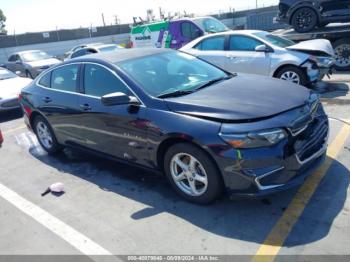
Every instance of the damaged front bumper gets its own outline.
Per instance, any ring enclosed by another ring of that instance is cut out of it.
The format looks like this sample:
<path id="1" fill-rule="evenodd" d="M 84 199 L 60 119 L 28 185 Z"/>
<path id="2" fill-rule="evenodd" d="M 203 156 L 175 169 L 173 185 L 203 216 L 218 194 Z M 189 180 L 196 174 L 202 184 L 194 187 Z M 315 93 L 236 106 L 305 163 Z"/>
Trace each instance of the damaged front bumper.
<path id="1" fill-rule="evenodd" d="M 223 174 L 224 180 L 227 190 L 231 195 L 249 197 L 259 197 L 285 190 L 299 185 L 318 167 L 324 162 L 328 143 L 329 126 L 328 119 L 320 105 L 315 114 L 315 118 L 303 128 L 296 132 L 288 130 L 289 134 L 288 138 L 273 147 L 265 148 L 243 149 L 240 150 L 232 148 L 226 151 L 222 151 L 219 162 L 219 166 Z"/>

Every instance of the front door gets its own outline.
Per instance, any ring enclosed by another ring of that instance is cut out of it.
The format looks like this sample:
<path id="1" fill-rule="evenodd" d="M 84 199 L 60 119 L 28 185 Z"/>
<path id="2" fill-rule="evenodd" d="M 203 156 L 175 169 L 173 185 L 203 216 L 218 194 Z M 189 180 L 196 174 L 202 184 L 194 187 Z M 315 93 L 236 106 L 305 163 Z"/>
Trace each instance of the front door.
<path id="1" fill-rule="evenodd" d="M 101 103 L 101 97 L 105 95 L 117 92 L 121 92 L 131 96 L 133 96 L 132 92 L 116 74 L 115 72 L 101 65 L 88 63 L 84 65 L 83 82 L 83 94 L 79 99 L 79 105 L 81 108 L 81 116 L 78 124 L 82 131 L 84 142 L 84 146 L 90 149 L 130 161 L 142 163 L 142 157 L 146 151 L 147 142 L 146 138 L 147 128 L 145 124 L 146 108 L 143 106 L 127 105 L 106 106 Z"/>
<path id="2" fill-rule="evenodd" d="M 225 67 L 228 71 L 263 75 L 268 76 L 270 72 L 270 61 L 271 63 L 270 53 L 264 52 L 259 52 L 255 51 L 255 48 L 260 45 L 263 45 L 263 43 L 256 39 L 249 36 L 239 35 L 231 35 L 229 41 L 228 49 L 226 52 L 226 63 Z"/>

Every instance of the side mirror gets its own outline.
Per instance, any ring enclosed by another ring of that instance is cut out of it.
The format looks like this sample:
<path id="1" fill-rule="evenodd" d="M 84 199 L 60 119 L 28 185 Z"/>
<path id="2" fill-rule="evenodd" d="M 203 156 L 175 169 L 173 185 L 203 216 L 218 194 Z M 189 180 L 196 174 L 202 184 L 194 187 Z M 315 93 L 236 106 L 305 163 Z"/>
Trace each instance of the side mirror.
<path id="1" fill-rule="evenodd" d="M 114 93 L 108 94 L 102 97 L 101 100 L 102 104 L 106 106 L 112 106 L 130 104 L 136 105 L 140 104 L 140 103 L 136 97 L 130 96 L 127 95 L 121 92 L 118 92 Z"/>
<path id="2" fill-rule="evenodd" d="M 260 45 L 256 47 L 255 50 L 257 52 L 271 52 L 271 49 L 265 45 Z"/>

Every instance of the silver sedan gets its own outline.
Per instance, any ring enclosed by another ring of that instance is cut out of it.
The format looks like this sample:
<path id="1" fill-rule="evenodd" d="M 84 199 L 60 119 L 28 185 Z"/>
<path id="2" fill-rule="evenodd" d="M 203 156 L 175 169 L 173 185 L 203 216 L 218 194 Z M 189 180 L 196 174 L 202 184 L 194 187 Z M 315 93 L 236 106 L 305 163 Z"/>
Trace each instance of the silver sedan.
<path id="1" fill-rule="evenodd" d="M 43 71 L 56 64 L 60 63 L 61 61 L 47 54 L 46 52 L 38 50 L 32 50 L 28 51 L 25 51 L 12 54 L 9 58 L 7 63 L 4 64 L 5 67 L 14 73 L 18 75 L 33 79 L 37 76 Z"/>
<path id="2" fill-rule="evenodd" d="M 32 80 L 28 78 L 23 78 L 19 77 L 15 74 L 5 69 L 0 67 L 0 112 L 5 111 L 7 111 L 20 108 L 20 106 L 18 100 L 18 96 L 23 88 L 30 83 L 31 83 Z"/>

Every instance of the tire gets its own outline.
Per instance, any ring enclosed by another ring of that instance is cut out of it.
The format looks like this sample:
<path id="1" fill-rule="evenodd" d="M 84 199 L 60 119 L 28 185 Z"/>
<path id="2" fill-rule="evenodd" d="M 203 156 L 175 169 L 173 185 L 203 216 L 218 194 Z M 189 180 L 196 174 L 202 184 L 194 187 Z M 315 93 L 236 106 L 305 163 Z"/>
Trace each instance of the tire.
<path id="1" fill-rule="evenodd" d="M 27 70 L 26 71 L 26 77 L 29 78 L 34 79 L 31 73 Z"/>
<path id="2" fill-rule="evenodd" d="M 61 151 L 63 149 L 62 148 L 58 143 L 51 126 L 45 118 L 41 116 L 37 116 L 34 120 L 34 124 L 33 128 L 39 142 L 43 149 L 49 154 L 55 154 Z M 47 132 L 47 134 L 44 133 Z M 50 140 L 49 138 L 50 135 Z"/>
<path id="3" fill-rule="evenodd" d="M 318 22 L 318 18 L 316 12 L 311 8 L 307 7 L 303 7 L 301 8 L 296 10 L 293 15 L 291 19 L 291 24 L 295 30 L 296 31 L 300 33 L 309 32 L 311 31 L 317 26 Z"/>
<path id="4" fill-rule="evenodd" d="M 335 66 L 334 66 L 337 71 L 349 71 L 350 69 L 350 38 L 346 38 L 338 40 L 333 44 L 336 56 L 336 61 Z"/>
<path id="5" fill-rule="evenodd" d="M 295 66 L 286 66 L 284 67 L 278 71 L 275 77 L 279 79 L 295 83 L 303 86 L 307 86 L 309 83 L 308 77 L 307 76 L 305 72 L 301 69 Z M 294 76 L 298 76 L 296 81 L 293 81 L 293 79 L 296 79 Z"/>
<path id="6" fill-rule="evenodd" d="M 207 154 L 199 148 L 190 144 L 184 143 L 174 145 L 167 150 L 164 160 L 164 170 L 167 178 L 172 187 L 180 196 L 188 201 L 199 204 L 210 204 L 222 195 L 224 186 L 221 175 L 216 166 Z M 184 173 L 183 170 L 175 159 L 176 159 L 181 161 L 181 165 L 188 169 L 186 174 L 182 175 L 183 179 L 176 181 L 175 180 L 176 175 L 180 173 Z M 194 185 L 196 192 L 192 190 L 190 184 Z M 193 159 L 193 166 L 189 165 L 191 159 Z"/>

